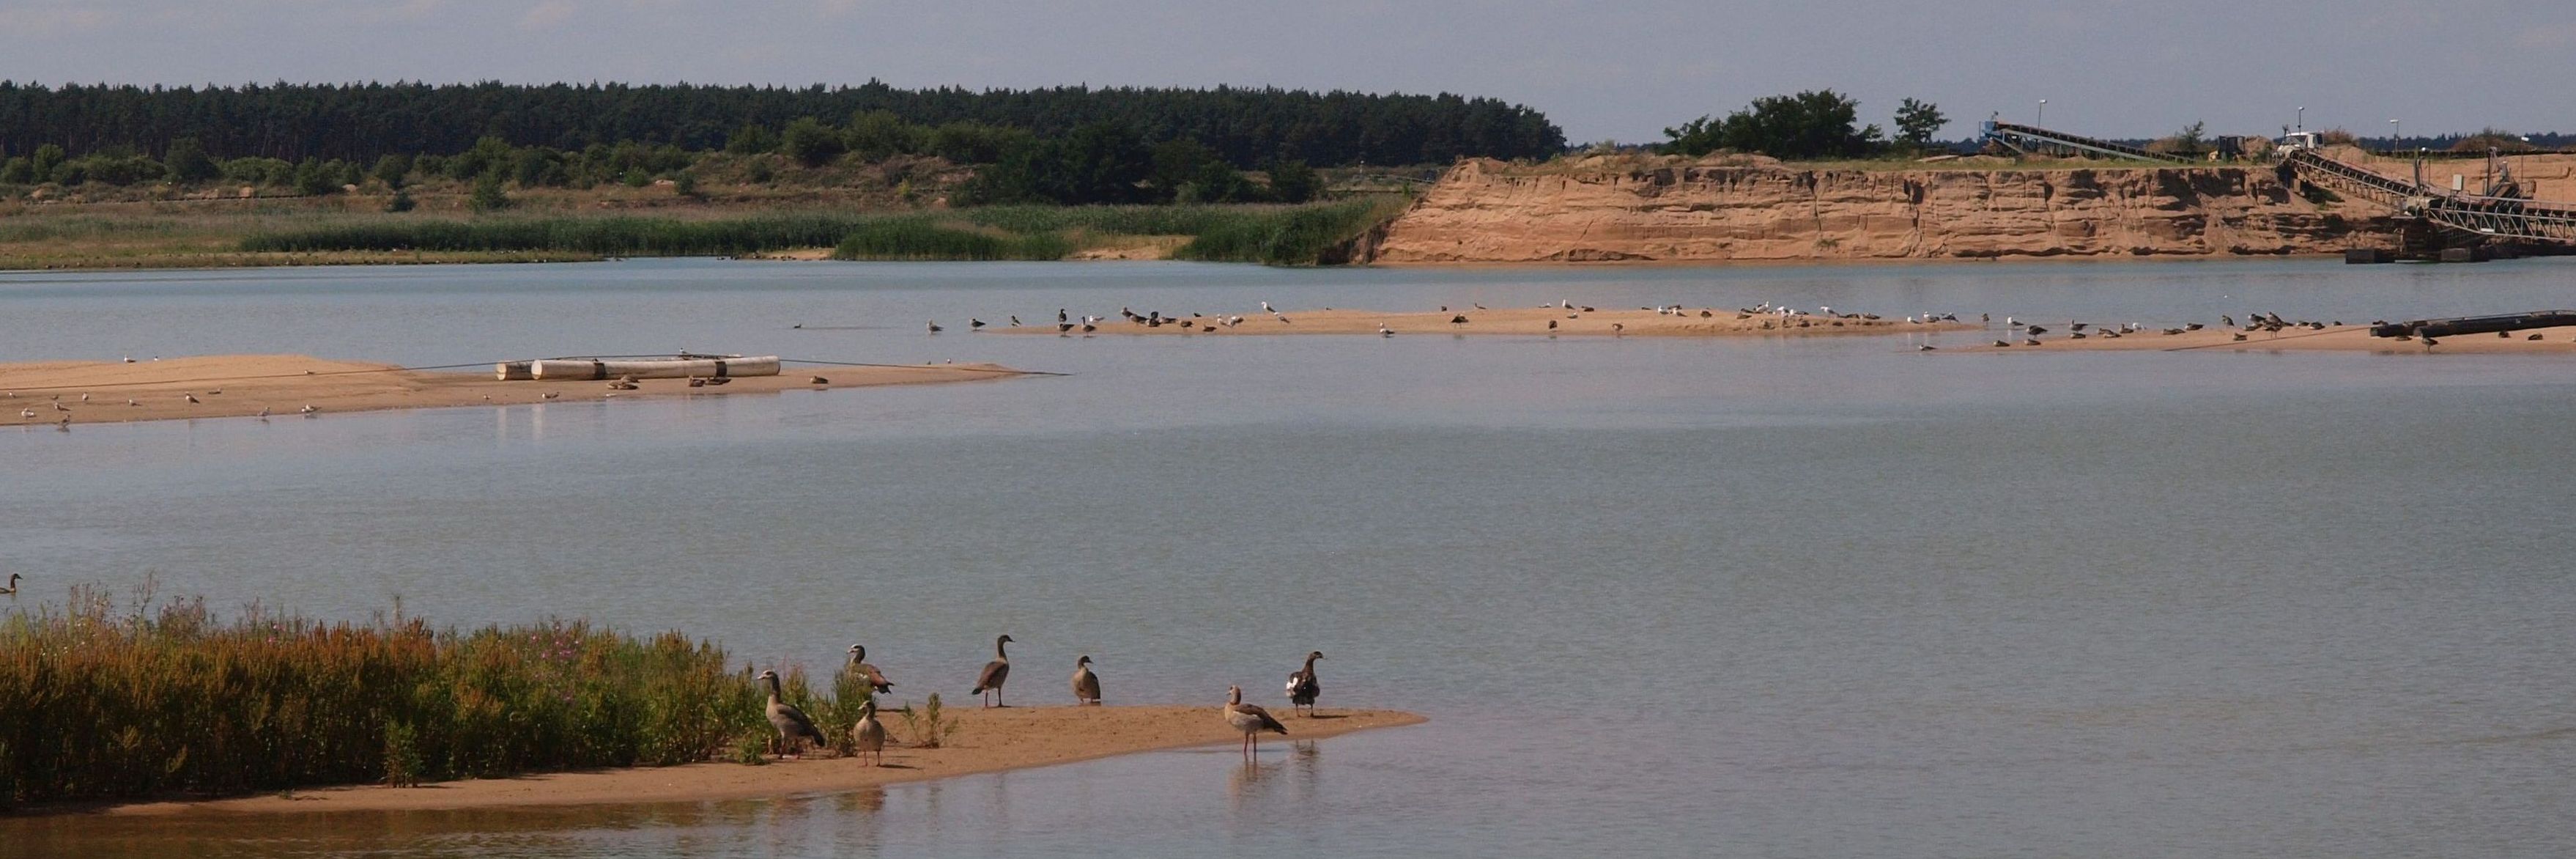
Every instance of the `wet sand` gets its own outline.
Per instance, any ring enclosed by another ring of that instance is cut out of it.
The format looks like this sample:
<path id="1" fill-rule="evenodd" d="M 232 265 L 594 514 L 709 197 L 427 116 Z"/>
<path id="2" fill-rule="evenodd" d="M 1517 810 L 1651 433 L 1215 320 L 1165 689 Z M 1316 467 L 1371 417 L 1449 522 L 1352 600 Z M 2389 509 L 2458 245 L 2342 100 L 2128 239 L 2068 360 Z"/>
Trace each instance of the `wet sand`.
<path id="1" fill-rule="evenodd" d="M 1993 336 L 2013 344 L 2005 348 L 1986 343 L 1955 348 L 1961 352 L 2132 351 L 2224 351 L 2259 352 L 2332 351 L 2392 354 L 2525 354 L 2548 355 L 2576 354 L 2576 327 L 2547 328 L 2513 332 L 2502 338 L 2494 334 L 2458 335 L 2438 338 L 2429 349 L 2420 338 L 2403 340 L 2370 336 L 2367 325 L 2345 325 L 2316 330 L 2295 327 L 2276 333 L 2235 329 L 2206 329 L 2169 335 L 2155 329 L 2111 338 L 2092 331 L 2079 340 L 2057 327 L 2039 337 L 2041 346 L 2027 346 L 2024 335 L 1996 330 Z"/>
<path id="2" fill-rule="evenodd" d="M 1382 335 L 1381 326 L 1396 336 L 1415 335 L 1724 336 L 1800 334 L 1890 333 L 1971 330 L 1975 325 L 1952 322 L 1910 323 L 1901 318 L 1828 317 L 1821 315 L 1780 316 L 1772 314 L 1749 314 L 1730 308 L 1689 308 L 1675 316 L 1648 309 L 1470 308 L 1425 312 L 1393 312 L 1351 309 L 1283 310 L 1276 314 L 1253 310 L 1221 316 L 1195 317 L 1155 326 L 1117 316 L 1097 323 L 1093 333 L 1119 335 L 1281 335 L 1285 334 Z M 1071 332 L 1061 332 L 1054 323 L 983 329 L 992 333 L 1082 336 L 1078 317 Z M 1241 318 L 1240 324 L 1225 324 L 1233 315 Z"/>
<path id="3" fill-rule="evenodd" d="M 616 392 L 600 381 L 498 381 L 488 366 L 472 373 L 407 370 L 391 365 L 322 359 L 297 355 L 227 355 L 116 362 L 39 362 L 0 365 L 0 423 L 31 425 L 80 424 L 175 419 L 255 416 L 267 409 L 271 418 L 297 418 L 308 404 L 322 415 L 357 411 L 756 393 L 861 386 L 976 381 L 1020 376 L 1021 372 L 990 363 L 876 367 L 788 367 L 781 376 L 737 378 L 725 385 L 691 388 L 685 379 L 642 379 L 637 390 Z M 818 375 L 829 384 L 811 382 Z"/>
<path id="4" fill-rule="evenodd" d="M 1210 754 L 1234 755 L 1240 734 L 1223 722 L 1217 707 L 1136 706 L 1090 707 L 1055 706 L 952 710 L 959 728 L 940 749 L 887 748 L 883 768 L 854 759 L 819 756 L 761 765 L 710 763 L 431 783 L 414 788 L 367 786 L 324 788 L 221 800 L 151 802 L 28 810 L 33 813 L 73 813 L 124 816 L 222 812 L 251 813 L 417 810 L 698 801 L 842 791 L 887 784 L 1073 762 L 1147 751 L 1214 745 Z M 1426 718 L 1400 711 L 1321 709 L 1314 718 L 1294 716 L 1275 710 L 1290 733 L 1286 736 L 1263 734 L 1264 755 L 1286 755 L 1285 741 L 1313 740 L 1366 729 L 1421 724 Z M 899 714 L 885 715 L 889 731 L 898 740 L 913 739 Z"/>

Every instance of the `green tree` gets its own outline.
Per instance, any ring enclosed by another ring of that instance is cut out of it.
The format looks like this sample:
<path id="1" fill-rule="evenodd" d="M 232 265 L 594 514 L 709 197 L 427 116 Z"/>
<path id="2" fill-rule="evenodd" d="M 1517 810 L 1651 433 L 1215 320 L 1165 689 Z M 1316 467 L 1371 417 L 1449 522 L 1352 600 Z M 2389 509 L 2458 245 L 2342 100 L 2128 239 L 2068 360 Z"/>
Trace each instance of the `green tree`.
<path id="1" fill-rule="evenodd" d="M 385 211 L 392 213 L 399 213 L 411 211 L 416 207 L 416 201 L 409 195 L 407 190 L 398 188 L 386 204 Z"/>
<path id="2" fill-rule="evenodd" d="M 957 164 L 990 164 L 999 160 L 1003 152 L 1016 142 L 1031 135 L 1025 130 L 970 122 L 950 122 L 933 129 L 926 144 L 926 151 Z"/>
<path id="3" fill-rule="evenodd" d="M 471 210 L 478 213 L 496 212 L 510 207 L 513 201 L 506 195 L 498 170 L 481 174 L 477 179 L 468 200 Z"/>
<path id="4" fill-rule="evenodd" d="M 21 156 L 6 159 L 5 163 L 0 163 L 0 184 L 29 184 L 34 182 L 36 176 L 32 160 L 27 157 Z"/>
<path id="5" fill-rule="evenodd" d="M 757 124 L 746 124 L 731 134 L 725 144 L 725 152 L 741 155 L 751 155 L 778 150 L 780 143 L 778 135 L 766 126 Z"/>
<path id="6" fill-rule="evenodd" d="M 846 136 L 848 148 L 866 161 L 879 161 L 897 154 L 911 154 L 922 150 L 927 135 L 924 129 L 907 123 L 891 111 L 877 110 L 860 113 L 854 117 Z"/>
<path id="7" fill-rule="evenodd" d="M 961 203 L 1053 202 L 1066 205 L 1143 202 L 1155 196 L 1157 190 L 1144 186 L 1154 171 L 1152 152 L 1133 129 L 1117 123 L 1097 123 L 1080 127 L 1059 139 L 1026 139 L 1009 147 L 992 165 L 979 170 L 959 193 Z"/>
<path id="8" fill-rule="evenodd" d="M 1933 104 L 1909 97 L 1903 99 L 1894 117 L 1894 125 L 1898 132 L 1897 139 L 1917 153 L 1925 150 L 1936 133 L 1947 124 L 1948 118 Z"/>
<path id="9" fill-rule="evenodd" d="M 469 150 L 447 159 L 447 171 L 450 177 L 460 180 L 476 179 L 486 173 L 503 169 L 508 165 L 513 155 L 513 148 L 504 139 L 494 136 L 484 136 Z"/>
<path id="10" fill-rule="evenodd" d="M 325 170 L 325 165 L 317 159 L 308 158 L 296 166 L 293 175 L 293 183 L 296 191 L 300 194 L 311 196 L 327 195 L 338 189 L 339 185 L 333 176 Z"/>
<path id="11" fill-rule="evenodd" d="M 798 119 L 788 124 L 783 135 L 780 151 L 809 167 L 822 166 L 847 151 L 847 141 L 842 133 L 809 116 Z"/>
<path id="12" fill-rule="evenodd" d="M 220 169 L 193 137 L 184 137 L 173 141 L 166 150 L 163 162 L 169 178 L 178 183 L 193 183 L 206 181 L 220 176 Z"/>
<path id="13" fill-rule="evenodd" d="M 66 159 L 65 150 L 59 145 L 47 143 L 41 145 L 34 150 L 31 163 L 33 171 L 38 177 L 50 176 Z"/>
<path id="14" fill-rule="evenodd" d="M 1882 142 L 1883 132 L 1874 124 L 1855 130 L 1857 102 L 1829 89 L 1756 99 L 1747 109 L 1733 112 L 1721 120 L 1706 116 L 1664 131 L 1669 139 L 1660 149 L 1670 154 L 1703 155 L 1720 148 L 1759 153 L 1785 159 L 1806 159 L 1870 155 Z"/>
<path id="15" fill-rule="evenodd" d="M 1322 182 L 1316 171 L 1304 161 L 1276 161 L 1268 167 L 1270 197 L 1281 203 L 1302 203 L 1315 199 L 1322 191 Z"/>
<path id="16" fill-rule="evenodd" d="M 407 184 L 407 178 L 414 166 L 414 159 L 409 154 L 388 154 L 378 159 L 371 173 L 373 177 L 382 182 L 389 188 L 399 191 Z"/>

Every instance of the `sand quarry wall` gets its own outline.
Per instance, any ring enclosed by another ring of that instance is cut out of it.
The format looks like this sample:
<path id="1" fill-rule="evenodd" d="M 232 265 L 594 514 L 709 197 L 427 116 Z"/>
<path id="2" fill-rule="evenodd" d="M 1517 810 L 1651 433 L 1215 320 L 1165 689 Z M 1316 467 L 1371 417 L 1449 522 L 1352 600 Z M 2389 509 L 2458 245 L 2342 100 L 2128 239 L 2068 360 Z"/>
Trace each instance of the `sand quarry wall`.
<path id="1" fill-rule="evenodd" d="M 1386 229 L 1372 256 L 1382 262 L 1690 261 L 2336 253 L 2348 247 L 2386 245 L 2391 227 L 2383 215 L 2360 205 L 2310 202 L 2266 166 L 2087 169 L 1869 171 L 1795 168 L 1767 158 L 1595 157 L 1528 167 L 1481 159 L 1459 163 Z"/>

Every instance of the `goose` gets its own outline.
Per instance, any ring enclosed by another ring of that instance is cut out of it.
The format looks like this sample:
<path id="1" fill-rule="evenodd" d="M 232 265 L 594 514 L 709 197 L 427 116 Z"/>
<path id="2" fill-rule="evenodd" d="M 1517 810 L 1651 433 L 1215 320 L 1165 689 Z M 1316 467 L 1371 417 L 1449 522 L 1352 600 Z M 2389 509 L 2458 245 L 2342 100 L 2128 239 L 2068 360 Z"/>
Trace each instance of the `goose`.
<path id="1" fill-rule="evenodd" d="M 1462 326 L 1469 323 L 1468 317 L 1462 314 L 1454 315 L 1449 323 L 1455 326 Z"/>
<path id="2" fill-rule="evenodd" d="M 983 705 L 987 707 L 1001 707 L 1001 689 L 1007 678 L 1010 667 L 1004 645 L 1016 641 L 1005 633 L 996 639 L 996 658 L 985 665 L 975 686 L 969 693 L 982 695 L 989 692 L 991 700 Z"/>
<path id="3" fill-rule="evenodd" d="M 1078 658 L 1077 667 L 1071 678 L 1071 687 L 1077 698 L 1078 704 L 1096 706 L 1101 704 L 1101 686 L 1099 678 L 1089 667 L 1092 661 L 1086 654 Z"/>
<path id="4" fill-rule="evenodd" d="M 1312 651 L 1307 655 L 1303 668 L 1289 675 L 1285 692 L 1292 702 L 1292 711 L 1302 707 L 1311 717 L 1315 702 L 1320 694 L 1320 684 L 1315 669 L 1315 662 L 1325 657 L 1320 651 Z"/>
<path id="5" fill-rule="evenodd" d="M 1547 321 L 1547 330 L 1556 330 L 1559 324 L 1557 320 L 1551 319 Z"/>
<path id="6" fill-rule="evenodd" d="M 18 591 L 18 584 L 21 578 L 20 574 L 14 573 L 9 574 L 9 582 L 8 586 L 4 588 L 0 588 L 0 594 L 12 595 L 13 597 Z"/>
<path id="7" fill-rule="evenodd" d="M 1225 720 L 1243 734 L 1243 753 L 1247 756 L 1257 756 L 1256 734 L 1267 731 L 1284 735 L 1288 733 L 1287 729 L 1264 708 L 1241 702 L 1241 691 L 1239 686 L 1229 686 L 1229 703 L 1222 709 Z"/>
<path id="8" fill-rule="evenodd" d="M 871 699 L 861 703 L 858 720 L 852 725 L 851 732 L 855 754 L 860 758 L 869 760 L 873 766 L 883 767 L 882 752 L 887 736 L 886 728 L 876 717 L 876 703 Z"/>
<path id="9" fill-rule="evenodd" d="M 862 645 L 852 644 L 848 651 L 851 655 L 850 667 L 852 671 L 863 678 L 871 690 L 876 693 L 890 693 L 893 685 L 876 667 L 865 661 L 866 651 Z"/>
<path id="10" fill-rule="evenodd" d="M 935 321 L 929 321 L 927 324 L 928 333 L 934 334 L 939 333 L 944 330 L 942 326 L 938 325 Z"/>
<path id="11" fill-rule="evenodd" d="M 827 740 L 802 710 L 781 700 L 781 687 L 779 677 L 775 671 L 765 670 L 759 677 L 768 687 L 768 700 L 766 706 L 766 716 L 778 734 L 777 756 L 783 759 L 787 750 L 793 747 L 798 740 L 809 739 L 819 745 L 828 744 Z"/>

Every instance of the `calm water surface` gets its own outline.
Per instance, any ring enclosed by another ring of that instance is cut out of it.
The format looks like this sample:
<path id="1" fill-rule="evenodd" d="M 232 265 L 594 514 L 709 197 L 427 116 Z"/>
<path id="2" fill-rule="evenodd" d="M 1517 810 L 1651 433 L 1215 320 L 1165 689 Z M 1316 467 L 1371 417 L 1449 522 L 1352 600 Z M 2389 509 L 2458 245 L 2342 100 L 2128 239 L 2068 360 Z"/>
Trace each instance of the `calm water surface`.
<path id="1" fill-rule="evenodd" d="M 939 387 L 134 425 L 0 432 L 0 544 L 33 580 L 16 608 L 58 604 L 68 583 L 138 586 L 349 619 L 392 607 L 462 625 L 568 615 L 715 637 L 744 659 L 828 666 L 853 639 L 909 688 L 962 694 L 994 633 L 1012 632 L 1028 666 L 1095 656 L 1115 701 L 1216 703 L 1230 682 L 1266 697 L 1306 649 L 1326 650 L 1327 705 L 1410 708 L 1432 723 L 1293 747 L 1246 768 L 1230 749 L 1162 753 L 847 794 L 668 806 L 237 819 L 0 819 L 0 855 L 130 856 L 1483 855 L 1975 856 L 2558 856 L 2576 841 L 2576 594 L 2564 560 L 2574 491 L 2559 464 L 2576 445 L 2576 361 L 2456 355 L 1918 354 L 1922 336 L 1722 339 L 998 337 L 961 334 L 965 319 L 1318 306 L 1786 304 L 2164 325 L 2256 310 L 2349 321 L 2576 306 L 2571 261 L 2359 268 L 2314 262 L 1306 271 L 1178 264 L 768 264 L 685 260 L 577 265 L 0 275 L 0 360 L 286 351 L 423 364 L 688 349 L 887 363 L 988 360 L 1073 375 Z M 1034 670 L 1027 696 L 1048 701 L 1062 671 Z"/>

